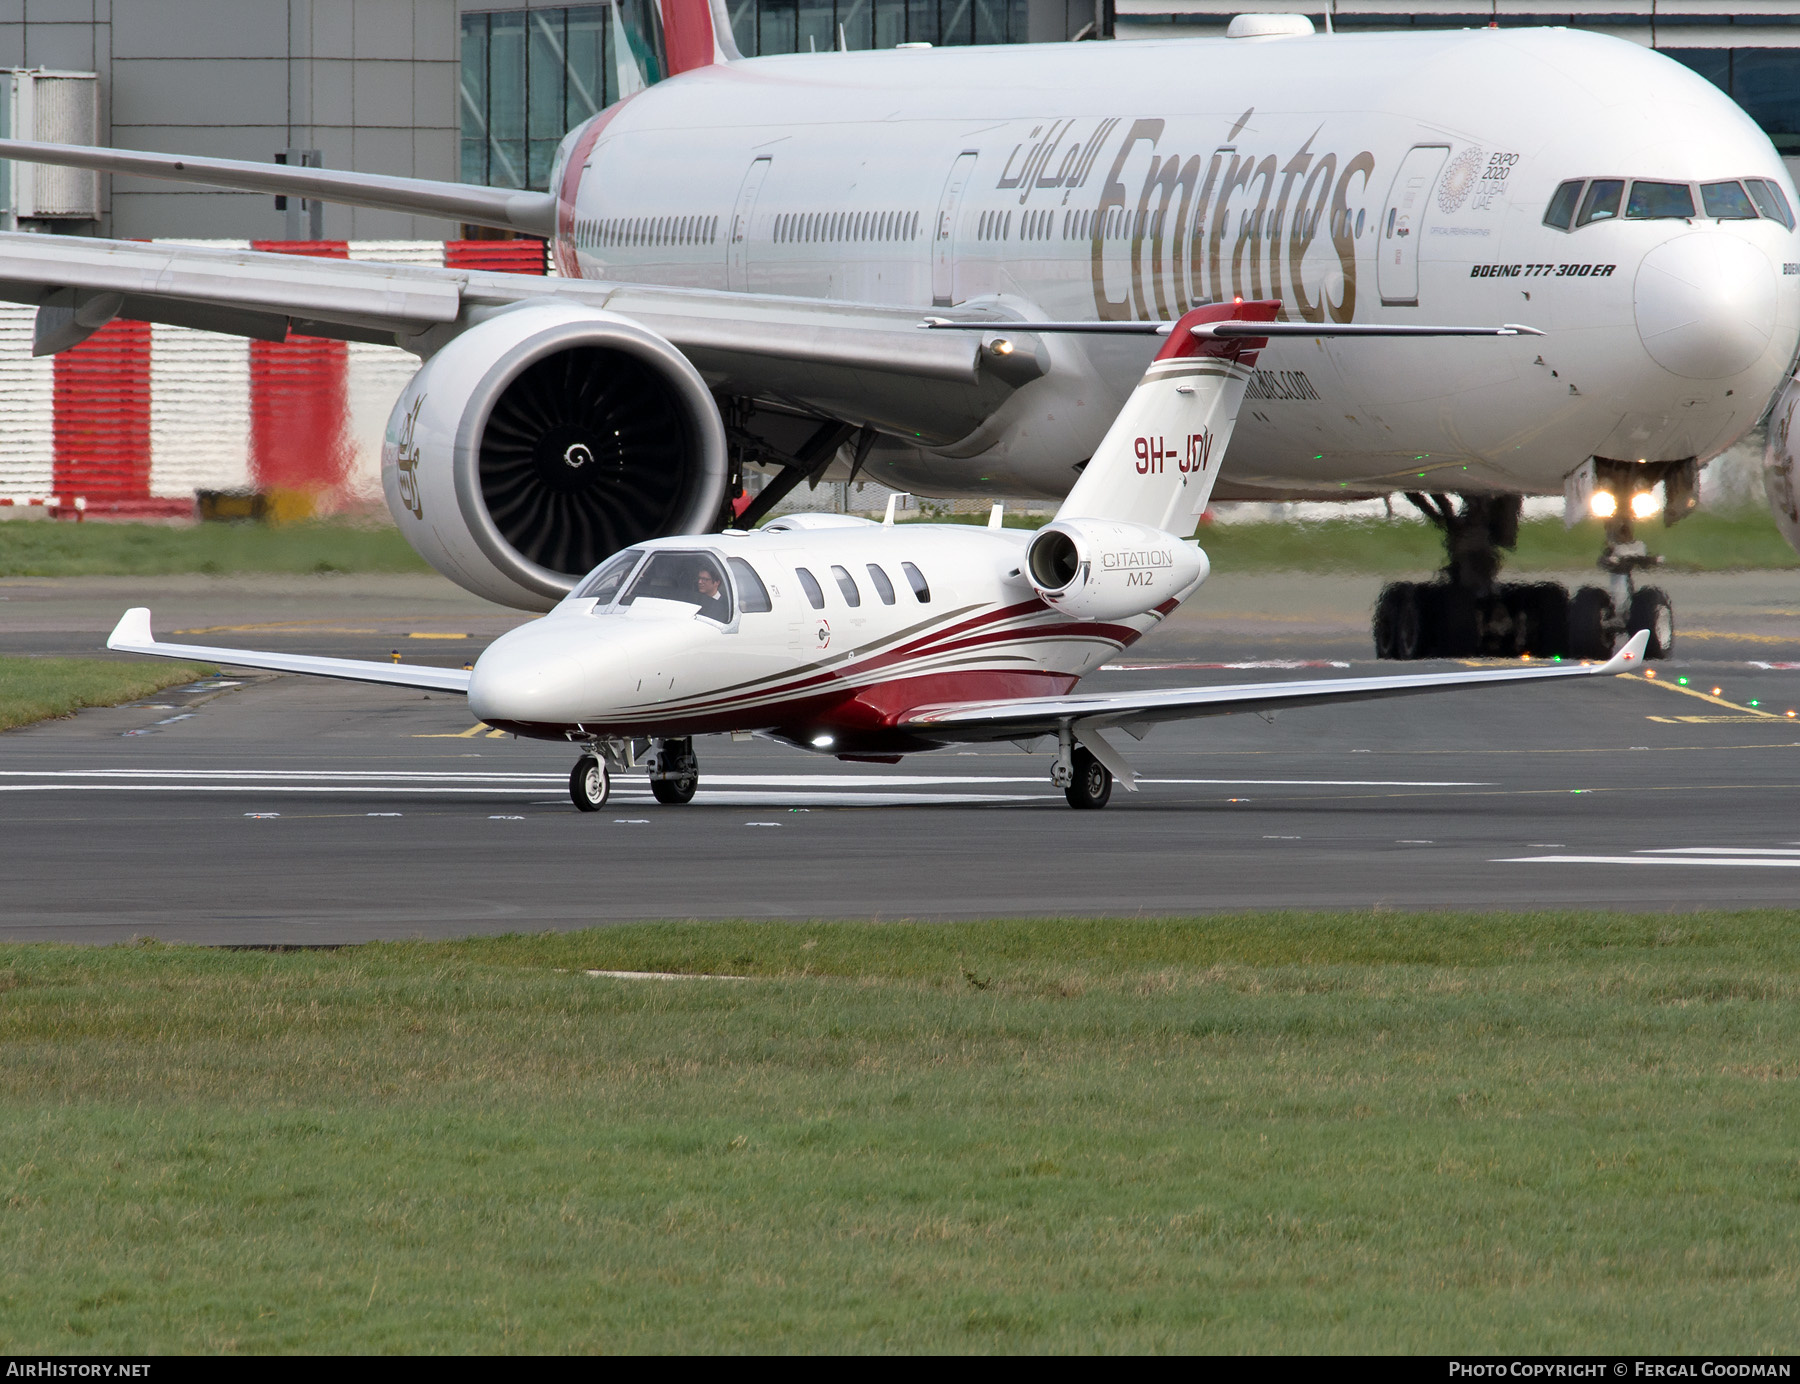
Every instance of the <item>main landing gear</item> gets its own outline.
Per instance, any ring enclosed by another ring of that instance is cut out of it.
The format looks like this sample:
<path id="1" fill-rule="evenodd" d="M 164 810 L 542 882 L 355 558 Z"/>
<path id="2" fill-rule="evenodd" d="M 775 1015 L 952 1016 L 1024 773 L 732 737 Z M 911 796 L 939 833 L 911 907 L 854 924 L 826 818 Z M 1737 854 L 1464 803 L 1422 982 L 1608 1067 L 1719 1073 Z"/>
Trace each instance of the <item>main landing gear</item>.
<path id="1" fill-rule="evenodd" d="M 1607 526 L 1607 542 L 1598 565 L 1612 577 L 1607 587 L 1583 586 L 1572 597 L 1561 584 L 1499 582 L 1500 550 L 1516 547 L 1521 500 L 1517 496 L 1464 497 L 1459 511 L 1451 496 L 1408 493 L 1406 498 L 1443 532 L 1448 561 L 1437 579 L 1427 583 L 1395 582 L 1382 589 L 1374 612 L 1373 629 L 1377 658 L 1403 660 L 1481 656 L 1607 658 L 1619 640 L 1642 629 L 1651 631 L 1647 658 L 1667 658 L 1675 645 L 1672 602 L 1660 587 L 1636 587 L 1636 573 L 1661 564 L 1633 534 L 1629 507 L 1622 503 Z"/>
<path id="2" fill-rule="evenodd" d="M 570 773 L 570 796 L 577 810 L 594 813 L 604 807 L 610 795 L 612 769 L 642 765 L 648 770 L 651 791 L 658 802 L 668 805 L 684 805 L 694 799 L 698 784 L 698 765 L 691 737 L 629 741 L 591 742 Z"/>
<path id="3" fill-rule="evenodd" d="M 1075 743 L 1072 735 L 1065 729 L 1059 737 L 1058 753 L 1051 776 L 1053 786 L 1063 788 L 1069 805 L 1078 810 L 1099 810 L 1109 802 L 1114 780 L 1111 771 L 1085 747 Z"/>

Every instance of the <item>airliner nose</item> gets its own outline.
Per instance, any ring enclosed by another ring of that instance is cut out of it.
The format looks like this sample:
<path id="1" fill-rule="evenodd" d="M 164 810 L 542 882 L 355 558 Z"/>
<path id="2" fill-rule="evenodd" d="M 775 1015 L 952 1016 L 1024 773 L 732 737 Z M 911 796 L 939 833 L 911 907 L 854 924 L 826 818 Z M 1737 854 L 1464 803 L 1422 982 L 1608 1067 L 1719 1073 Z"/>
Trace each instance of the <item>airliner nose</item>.
<path id="1" fill-rule="evenodd" d="M 477 661 L 469 682 L 468 703 L 473 715 L 486 722 L 566 723 L 581 719 L 581 698 L 584 682 L 582 669 L 575 659 L 542 647 L 543 641 L 535 639 L 516 640 L 509 634 L 488 648 Z"/>
<path id="2" fill-rule="evenodd" d="M 1637 331 L 1651 357 L 1671 373 L 1691 379 L 1722 379 L 1751 367 L 1765 352 L 1776 325 L 1777 283 L 1774 267 L 1763 252 L 1728 232 L 1689 234 L 1656 247 L 1642 260 L 1633 289 Z"/>

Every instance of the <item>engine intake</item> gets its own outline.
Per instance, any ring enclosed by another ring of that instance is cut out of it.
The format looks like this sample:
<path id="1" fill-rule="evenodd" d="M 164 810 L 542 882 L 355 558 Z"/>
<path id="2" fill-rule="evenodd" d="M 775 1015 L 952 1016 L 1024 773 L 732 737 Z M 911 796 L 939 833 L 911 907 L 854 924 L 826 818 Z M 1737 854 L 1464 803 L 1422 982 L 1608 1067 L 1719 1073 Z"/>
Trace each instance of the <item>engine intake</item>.
<path id="1" fill-rule="evenodd" d="M 670 343 L 629 319 L 567 303 L 534 303 L 505 311 L 461 334 L 429 361 L 408 384 L 390 418 L 383 454 L 383 475 L 389 506 L 407 539 L 437 570 L 479 595 L 520 609 L 548 609 L 608 555 L 645 538 L 709 530 L 723 509 L 728 472 L 723 425 L 709 390 L 691 364 Z"/>
<path id="2" fill-rule="evenodd" d="M 1112 620 L 1143 614 L 1170 600 L 1184 599 L 1207 576 L 1211 565 L 1202 549 L 1167 532 L 1136 523 L 1093 519 L 1058 520 L 1040 530 L 1027 548 L 1026 574 L 1042 600 L 1063 613 L 1080 620 Z"/>

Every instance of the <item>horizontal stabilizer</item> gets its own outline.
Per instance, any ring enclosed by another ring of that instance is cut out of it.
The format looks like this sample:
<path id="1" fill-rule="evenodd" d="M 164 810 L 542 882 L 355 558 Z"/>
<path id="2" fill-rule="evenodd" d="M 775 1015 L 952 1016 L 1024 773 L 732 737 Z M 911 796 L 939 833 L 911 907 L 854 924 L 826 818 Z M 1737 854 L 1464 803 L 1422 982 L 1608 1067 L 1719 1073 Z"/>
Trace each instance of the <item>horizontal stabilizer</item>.
<path id="1" fill-rule="evenodd" d="M 138 607 L 127 610 L 107 640 L 107 649 L 180 660 L 222 664 L 271 671 L 295 673 L 437 691 L 467 693 L 471 674 L 467 670 L 389 663 L 158 642 L 153 635 L 150 609 Z"/>
<path id="2" fill-rule="evenodd" d="M 236 160 L 18 140 L 0 140 L 0 158 L 169 180 L 440 217 L 551 238 L 555 233 L 556 204 L 553 194 L 411 178 Z"/>

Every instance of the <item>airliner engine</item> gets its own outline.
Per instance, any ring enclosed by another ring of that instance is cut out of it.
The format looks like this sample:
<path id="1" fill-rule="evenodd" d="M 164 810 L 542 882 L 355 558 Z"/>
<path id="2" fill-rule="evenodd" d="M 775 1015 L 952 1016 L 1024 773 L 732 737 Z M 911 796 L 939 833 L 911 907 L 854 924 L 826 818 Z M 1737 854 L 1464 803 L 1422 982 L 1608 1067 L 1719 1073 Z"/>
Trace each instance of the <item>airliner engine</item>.
<path id="1" fill-rule="evenodd" d="M 383 447 L 383 481 L 388 505 L 405 538 L 436 569 L 471 592 L 515 608 L 547 610 L 607 555 L 646 538 L 710 530 L 723 510 L 728 474 L 725 434 L 717 406 L 697 371 L 670 343 L 627 318 L 567 303 L 538 302 L 507 309 L 460 334 L 429 360 L 403 391 L 389 419 Z"/>
<path id="2" fill-rule="evenodd" d="M 1800 378 L 1789 382 L 1770 415 L 1767 442 L 1764 458 L 1764 479 L 1765 491 L 1778 528 L 1790 545 L 1800 551 L 1800 454 L 1800 430 L 1796 430 L 1796 412 L 1800 407 Z"/>
<path id="3" fill-rule="evenodd" d="M 1203 550 L 1164 531 L 1136 523 L 1090 519 L 1058 520 L 1040 530 L 1028 547 L 1026 569 L 1028 577 L 1041 599 L 1062 613 L 1081 620 L 1113 620 L 1144 613 L 1168 601 L 1185 598 L 1208 575 L 1211 565 Z"/>

